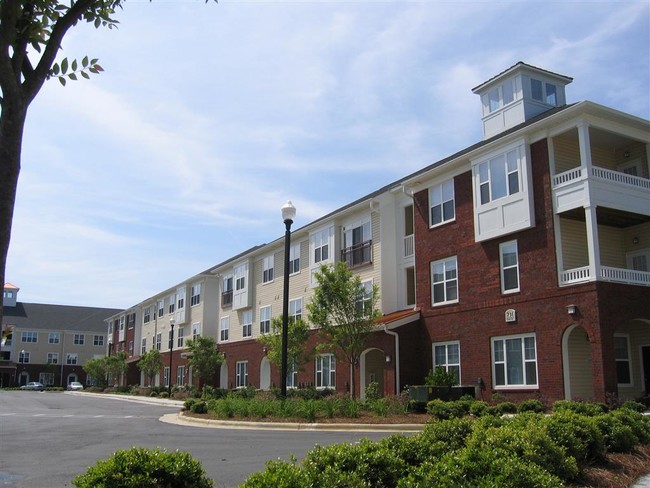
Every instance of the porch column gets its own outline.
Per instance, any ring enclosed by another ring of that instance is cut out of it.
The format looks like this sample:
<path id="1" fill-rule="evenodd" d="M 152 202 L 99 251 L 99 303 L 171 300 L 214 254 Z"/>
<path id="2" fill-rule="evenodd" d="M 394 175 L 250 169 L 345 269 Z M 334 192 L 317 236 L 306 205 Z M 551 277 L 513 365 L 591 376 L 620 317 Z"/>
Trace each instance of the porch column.
<path id="1" fill-rule="evenodd" d="M 583 177 L 585 176 L 589 177 L 591 173 L 592 163 L 590 145 L 589 124 L 583 120 L 577 127 L 578 133 L 580 156 L 580 166 L 587 172 L 586 176 L 583 172 Z"/>
<path id="2" fill-rule="evenodd" d="M 594 281 L 598 280 L 600 272 L 600 257 L 599 238 L 597 220 L 597 207 L 593 206 L 588 206 L 584 208 L 587 239 L 587 247 L 589 262 L 590 276 L 590 280 Z"/>

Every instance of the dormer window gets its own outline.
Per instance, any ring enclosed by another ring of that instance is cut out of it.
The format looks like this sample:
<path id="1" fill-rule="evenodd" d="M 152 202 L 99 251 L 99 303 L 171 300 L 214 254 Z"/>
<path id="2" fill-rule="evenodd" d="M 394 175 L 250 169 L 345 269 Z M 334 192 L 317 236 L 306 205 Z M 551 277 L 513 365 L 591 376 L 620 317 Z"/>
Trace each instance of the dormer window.
<path id="1" fill-rule="evenodd" d="M 501 85 L 495 87 L 483 96 L 484 116 L 498 110 L 521 97 L 521 92 L 517 83 L 518 79 L 508 79 Z"/>
<path id="2" fill-rule="evenodd" d="M 549 83 L 545 83 L 537 79 L 531 78 L 531 95 L 532 99 L 545 103 L 550 105 L 557 106 L 557 85 Z"/>

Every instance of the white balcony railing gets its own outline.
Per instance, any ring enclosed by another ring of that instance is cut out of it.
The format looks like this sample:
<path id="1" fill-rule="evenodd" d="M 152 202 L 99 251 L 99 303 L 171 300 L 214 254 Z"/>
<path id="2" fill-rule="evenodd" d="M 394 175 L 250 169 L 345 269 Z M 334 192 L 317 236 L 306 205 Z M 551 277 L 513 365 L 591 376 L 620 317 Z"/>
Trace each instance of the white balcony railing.
<path id="1" fill-rule="evenodd" d="M 650 190 L 650 179 L 640 177 L 595 166 L 591 167 L 591 176 L 595 179 L 647 190 Z M 576 181 L 583 177 L 582 167 L 578 167 L 562 173 L 553 176 L 553 188 L 556 188 L 564 184 Z"/>
<path id="2" fill-rule="evenodd" d="M 404 237 L 404 257 L 406 258 L 413 257 L 414 255 L 414 235 L 412 234 Z"/>
<path id="3" fill-rule="evenodd" d="M 650 272 L 633 270 L 630 269 L 601 266 L 598 273 L 598 279 L 604 281 L 646 286 L 650 286 Z M 589 266 L 576 268 L 560 272 L 560 287 L 583 282 L 593 281 Z"/>

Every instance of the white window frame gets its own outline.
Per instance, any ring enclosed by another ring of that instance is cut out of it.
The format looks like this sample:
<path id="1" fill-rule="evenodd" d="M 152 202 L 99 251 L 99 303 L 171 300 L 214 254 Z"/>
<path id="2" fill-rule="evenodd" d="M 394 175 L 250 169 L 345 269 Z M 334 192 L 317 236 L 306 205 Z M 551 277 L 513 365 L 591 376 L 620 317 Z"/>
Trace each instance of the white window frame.
<path id="1" fill-rule="evenodd" d="M 159 299 L 157 302 L 157 317 L 159 318 L 164 316 L 165 310 L 165 303 L 164 299 Z"/>
<path id="2" fill-rule="evenodd" d="M 59 365 L 59 353 L 57 352 L 48 352 L 47 355 L 47 364 Z"/>
<path id="3" fill-rule="evenodd" d="M 301 243 L 296 243 L 291 245 L 290 249 L 289 258 L 289 264 L 290 276 L 300 273 L 300 259 Z"/>
<path id="4" fill-rule="evenodd" d="M 488 205 L 524 191 L 522 176 L 522 157 L 520 145 L 508 150 L 492 156 L 488 159 L 482 161 L 477 165 L 476 176 L 477 180 L 476 189 L 477 193 L 476 200 L 478 206 Z M 504 194 L 495 196 L 496 183 L 500 180 L 496 176 L 502 176 L 505 188 L 503 188 Z M 487 188 L 487 192 L 484 196 L 483 188 Z M 512 170 L 511 163 L 516 166 Z"/>
<path id="5" fill-rule="evenodd" d="M 26 364 L 30 363 L 30 351 L 26 351 L 22 350 L 19 353 L 18 363 L 21 364 Z"/>
<path id="6" fill-rule="evenodd" d="M 177 329 L 176 346 L 178 348 L 183 348 L 184 346 L 184 327 L 180 327 Z"/>
<path id="7" fill-rule="evenodd" d="M 287 369 L 287 380 L 286 384 L 287 388 L 295 389 L 298 388 L 298 370 L 296 366 L 295 362 L 289 362 Z"/>
<path id="8" fill-rule="evenodd" d="M 253 314 L 252 310 L 246 310 L 241 313 L 242 321 L 242 338 L 248 338 L 252 337 Z"/>
<path id="9" fill-rule="evenodd" d="M 302 318 L 302 297 L 297 298 L 289 300 L 289 310 L 288 315 L 290 320 L 296 321 Z"/>
<path id="10" fill-rule="evenodd" d="M 455 209 L 455 194 L 454 179 L 452 178 L 430 188 L 429 189 L 429 224 L 430 228 L 436 227 L 456 220 Z M 434 221 L 433 214 L 434 208 L 439 208 L 439 218 Z M 447 204 L 451 203 L 451 215 L 446 215 Z"/>
<path id="11" fill-rule="evenodd" d="M 329 264 L 334 262 L 334 230 L 333 226 L 327 226 L 316 231 L 310 234 L 309 240 L 310 260 L 310 269 L 311 275 L 310 280 L 312 288 L 318 285 L 315 276 L 321 265 Z"/>
<path id="12" fill-rule="evenodd" d="M 146 338 L 142 338 L 141 343 L 141 353 L 142 355 L 146 353 L 146 344 L 147 340 Z"/>
<path id="13" fill-rule="evenodd" d="M 237 361 L 236 364 L 236 385 L 235 383 L 236 388 L 246 388 L 248 385 L 248 361 Z"/>
<path id="14" fill-rule="evenodd" d="M 170 370 L 169 366 L 165 366 L 163 370 L 163 385 L 168 388 L 170 385 Z"/>
<path id="15" fill-rule="evenodd" d="M 226 316 L 221 318 L 220 323 L 220 341 L 218 342 L 225 342 L 229 340 L 230 316 Z"/>
<path id="16" fill-rule="evenodd" d="M 200 322 L 199 322 L 192 324 L 192 340 L 194 341 L 200 336 L 201 332 L 201 326 Z"/>
<path id="17" fill-rule="evenodd" d="M 459 284 L 457 256 L 452 256 L 444 259 L 432 262 L 430 266 L 431 294 L 431 300 L 432 306 L 440 306 L 459 302 Z M 436 289 L 436 285 L 442 284 L 444 295 L 444 300 L 435 301 Z M 452 289 L 451 284 L 455 284 L 455 297 L 450 297 Z M 438 271 L 442 268 L 442 279 L 437 279 L 436 276 L 441 274 Z M 450 274 L 453 269 L 454 273 L 452 277 Z"/>
<path id="18" fill-rule="evenodd" d="M 190 299 L 190 303 L 191 307 L 199 305 L 201 300 L 201 284 L 199 281 L 198 283 L 194 283 L 191 287 Z"/>
<path id="19" fill-rule="evenodd" d="M 54 373 L 48 372 L 40 372 L 39 375 L 39 382 L 40 382 L 45 386 L 53 386 L 54 384 Z"/>
<path id="20" fill-rule="evenodd" d="M 175 312 L 176 304 L 176 295 L 177 294 L 173 293 L 168 296 L 168 313 L 172 314 Z"/>
<path id="21" fill-rule="evenodd" d="M 79 361 L 78 354 L 76 353 L 66 353 L 66 365 L 77 365 Z"/>
<path id="22" fill-rule="evenodd" d="M 433 368 L 434 372 L 437 367 L 443 367 L 448 372 L 451 370 L 456 373 L 456 379 L 459 384 L 461 383 L 461 360 L 460 341 L 449 341 L 445 342 L 436 342 L 432 343 L 432 352 Z M 444 357 L 442 361 L 438 361 L 437 349 L 439 349 L 444 347 Z M 454 355 L 449 353 L 451 348 L 455 348 L 457 352 L 457 358 L 454 358 Z"/>
<path id="23" fill-rule="evenodd" d="M 94 335 L 93 340 L 93 345 L 99 347 L 104 346 L 105 341 L 103 335 Z"/>
<path id="24" fill-rule="evenodd" d="M 274 254 L 264 257 L 262 261 L 263 277 L 262 282 L 263 284 L 270 283 L 274 282 Z"/>
<path id="25" fill-rule="evenodd" d="M 56 332 L 57 333 L 49 333 L 48 336 L 48 343 L 51 344 L 59 344 L 60 342 L 60 333 Z"/>
<path id="26" fill-rule="evenodd" d="M 272 308 L 271 304 L 267 306 L 260 307 L 259 312 L 259 316 L 260 334 L 267 334 L 271 332 Z"/>
<path id="27" fill-rule="evenodd" d="M 494 337 L 491 340 L 491 355 L 493 386 L 494 390 L 523 389 L 539 389 L 539 384 L 538 357 L 535 333 L 524 334 Z M 521 357 L 519 359 L 521 366 L 521 374 L 523 379 L 523 383 L 514 383 L 510 381 L 510 373 L 508 370 L 508 361 L 509 361 L 507 348 L 508 342 L 514 343 L 519 341 Z M 497 384 L 497 365 L 502 365 L 503 373 L 503 384 Z M 534 364 L 534 382 L 530 381 L 528 377 L 527 365 Z M 526 348 L 526 343 L 532 340 L 534 357 L 527 357 L 527 353 L 531 350 Z M 497 358 L 497 343 L 502 343 L 502 357 Z"/>
<path id="28" fill-rule="evenodd" d="M 641 249 L 632 251 L 626 253 L 626 262 L 627 268 L 631 270 L 644 271 L 650 272 L 650 248 Z M 635 266 L 634 262 L 636 258 L 644 258 L 645 264 L 646 269 L 642 269 L 638 266 Z"/>
<path id="29" fill-rule="evenodd" d="M 162 344 L 162 333 L 157 333 L 155 337 L 155 348 L 159 351 L 161 350 Z"/>
<path id="30" fill-rule="evenodd" d="M 179 365 L 178 367 L 177 365 L 176 378 L 176 384 L 179 385 L 183 385 L 185 384 L 184 380 L 185 374 L 185 365 Z"/>
<path id="31" fill-rule="evenodd" d="M 504 242 L 499 244 L 500 266 L 501 288 L 501 292 L 504 294 L 515 293 L 520 291 L 521 284 L 520 283 L 519 255 L 518 250 L 518 244 L 517 240 L 510 240 L 512 241 Z M 516 273 L 516 287 L 506 288 L 507 281 L 506 274 L 512 272 Z M 513 247 L 514 249 L 514 263 L 510 261 L 506 262 L 506 256 L 513 255 Z"/>
<path id="32" fill-rule="evenodd" d="M 614 350 L 616 367 L 617 379 L 617 385 L 620 387 L 630 387 L 634 385 L 632 363 L 630 343 L 630 338 L 629 334 L 616 333 L 614 336 Z M 627 363 L 627 372 L 629 379 L 629 383 L 619 383 L 618 370 L 620 363 Z M 625 353 L 626 357 L 618 357 L 618 349 L 616 346 L 617 339 L 618 341 L 625 340 Z"/>
<path id="33" fill-rule="evenodd" d="M 332 354 L 322 354 L 315 357 L 315 383 L 317 389 L 336 389 L 336 357 Z"/>
<path id="34" fill-rule="evenodd" d="M 186 288 L 185 287 L 181 287 L 177 289 L 176 298 L 177 307 L 176 308 L 177 313 L 180 312 L 185 309 Z"/>
<path id="35" fill-rule="evenodd" d="M 144 308 L 143 313 L 143 324 L 148 324 L 151 320 L 151 306 L 148 306 Z M 120 329 L 123 330 L 122 319 L 121 317 Z"/>
<path id="36" fill-rule="evenodd" d="M 369 280 L 365 280 L 360 283 L 364 289 L 364 295 L 357 302 L 357 307 L 360 307 L 364 311 L 369 306 L 372 299 L 373 289 L 373 280 L 371 279 Z"/>
<path id="37" fill-rule="evenodd" d="M 74 339 L 73 341 L 74 345 L 84 345 L 85 343 L 85 335 L 83 334 L 74 334 Z"/>
<path id="38" fill-rule="evenodd" d="M 38 333 L 34 331 L 22 331 L 21 338 L 21 342 L 24 343 L 37 343 L 38 341 Z"/>

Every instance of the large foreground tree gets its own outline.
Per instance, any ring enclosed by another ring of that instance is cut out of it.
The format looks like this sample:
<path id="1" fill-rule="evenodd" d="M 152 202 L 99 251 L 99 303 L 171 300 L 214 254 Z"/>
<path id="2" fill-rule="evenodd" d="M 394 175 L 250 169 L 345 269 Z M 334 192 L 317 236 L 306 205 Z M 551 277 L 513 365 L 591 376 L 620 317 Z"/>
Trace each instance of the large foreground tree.
<path id="1" fill-rule="evenodd" d="M 54 0 L 0 0 L 0 283 L 4 285 L 7 253 L 9 246 L 18 179 L 21 166 L 22 140 L 28 108 L 47 79 L 55 77 L 63 84 L 78 77 L 88 78 L 90 73 L 97 73 L 103 69 L 96 62 L 85 57 L 80 61 L 70 61 L 66 58 L 56 62 L 64 38 L 69 29 L 81 21 L 91 23 L 96 27 L 114 27 L 118 22 L 112 18 L 117 8 L 121 7 L 125 0 L 70 0 L 61 2 Z M 0 324 L 2 321 L 2 305 L 0 301 Z"/>
<path id="2" fill-rule="evenodd" d="M 338 262 L 334 265 L 323 266 L 314 274 L 317 283 L 311 303 L 307 305 L 310 323 L 321 329 L 325 339 L 320 346 L 321 350 L 328 350 L 339 356 L 350 366 L 350 395 L 355 398 L 355 370 L 366 345 L 367 338 L 374 328 L 375 321 L 382 314 L 376 308 L 379 290 L 376 285 L 366 285 L 348 269 L 345 262 Z"/>

